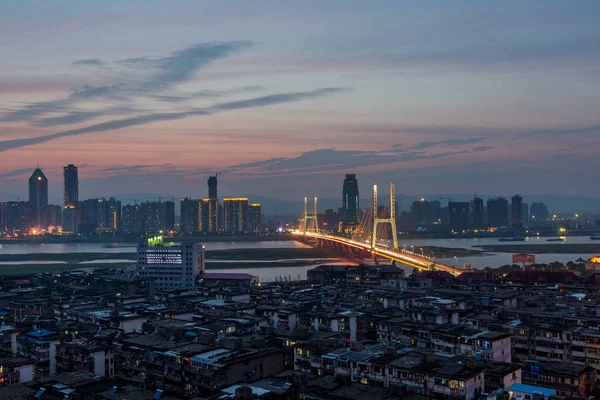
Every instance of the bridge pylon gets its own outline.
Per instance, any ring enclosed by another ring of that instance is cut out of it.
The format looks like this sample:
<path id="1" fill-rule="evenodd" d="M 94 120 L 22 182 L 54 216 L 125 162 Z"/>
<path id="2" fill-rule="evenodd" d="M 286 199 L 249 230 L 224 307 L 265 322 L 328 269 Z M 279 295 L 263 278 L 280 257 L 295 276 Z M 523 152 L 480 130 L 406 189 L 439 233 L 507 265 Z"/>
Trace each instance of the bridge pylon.
<path id="1" fill-rule="evenodd" d="M 378 208 L 377 185 L 373 185 L 373 207 L 372 211 L 373 219 L 373 225 L 371 246 L 371 250 L 374 251 L 376 247 L 376 235 L 377 229 L 379 224 L 389 223 L 391 226 L 393 241 L 393 247 L 395 251 L 399 249 L 397 236 L 396 223 L 395 196 L 395 186 L 390 182 L 390 218 L 379 218 L 378 213 Z"/>
<path id="2" fill-rule="evenodd" d="M 310 219 L 314 220 L 315 224 L 315 233 L 319 233 L 318 215 L 317 198 L 318 197 L 314 197 L 314 208 L 313 215 L 308 214 L 307 203 L 308 201 L 306 196 L 304 199 L 304 211 L 303 232 L 306 233 L 307 231 L 307 223 L 308 219 Z"/>

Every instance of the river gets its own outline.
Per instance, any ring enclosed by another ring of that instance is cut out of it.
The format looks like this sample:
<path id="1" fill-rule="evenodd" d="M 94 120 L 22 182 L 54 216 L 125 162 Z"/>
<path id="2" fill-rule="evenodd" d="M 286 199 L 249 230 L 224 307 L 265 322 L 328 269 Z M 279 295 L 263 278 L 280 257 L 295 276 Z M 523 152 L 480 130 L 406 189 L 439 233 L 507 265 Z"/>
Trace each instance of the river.
<path id="1" fill-rule="evenodd" d="M 81 243 L 11 243 L 9 244 L 0 244 L 0 254 L 63 253 L 130 253 L 135 251 L 135 245 L 129 244 Z M 416 239 L 400 239 L 400 247 L 410 248 L 414 246 L 415 252 L 419 253 L 419 248 L 425 246 L 481 250 L 475 246 L 486 245 L 508 244 L 512 245 L 529 244 L 550 244 L 555 245 L 581 243 L 598 243 L 591 240 L 587 237 L 567 237 L 564 242 L 547 242 L 545 238 L 528 238 L 523 242 L 513 242 L 501 243 L 496 238 Z M 258 276 L 262 281 L 268 281 L 279 277 L 306 278 L 306 272 L 315 265 L 294 266 L 277 268 L 260 266 L 264 261 L 256 260 L 256 267 L 240 269 L 239 268 L 219 269 L 218 271 L 234 273 L 243 272 Z M 443 254 L 434 254 L 436 261 L 449 265 L 458 265 L 471 264 L 472 267 L 481 269 L 487 266 L 495 267 L 512 263 L 512 253 L 485 253 L 484 255 L 471 257 L 445 258 Z M 277 241 L 237 242 L 210 242 L 206 243 L 207 250 L 221 250 L 251 248 L 297 248 L 308 247 L 303 243 L 291 241 Z M 581 257 L 588 260 L 594 254 L 567 254 L 556 253 L 552 254 L 536 254 L 536 261 L 540 263 L 547 263 L 558 261 L 564 263 L 575 260 Z M 59 264 L 55 261 L 33 261 L 28 263 L 10 262 L 0 262 L 0 272 L 3 265 L 10 265 L 23 264 L 25 269 L 27 264 Z M 125 261 L 127 260 L 103 260 L 97 262 L 105 264 Z M 94 264 L 93 260 L 79 264 L 84 265 Z M 410 273 L 413 269 L 407 267 L 406 271 Z M 227 262 L 231 260 L 219 260 L 219 262 Z M 349 263 L 340 259 L 339 262 Z"/>
<path id="2" fill-rule="evenodd" d="M 598 241 L 592 241 L 586 236 L 573 236 L 569 237 L 565 237 L 563 242 L 547 242 L 548 237 L 537 237 L 525 238 L 525 241 L 519 242 L 499 242 L 498 238 L 461 238 L 439 239 L 403 239 L 399 236 L 400 248 L 405 247 L 410 250 L 413 245 L 415 253 L 420 253 L 419 248 L 424 246 L 483 250 L 476 246 L 489 245 L 529 245 L 533 244 L 558 246 L 568 244 L 600 244 Z M 433 254 L 438 262 L 445 264 L 461 266 L 465 264 L 469 264 L 474 268 L 482 269 L 488 266 L 492 267 L 496 267 L 507 264 L 512 264 L 512 253 L 500 253 L 486 252 L 484 255 L 471 257 L 460 257 L 456 260 L 452 257 L 444 257 L 444 254 Z M 548 263 L 556 261 L 566 264 L 569 261 L 574 261 L 579 258 L 588 259 L 598 254 L 586 254 L 550 253 L 548 254 L 536 254 L 536 262 L 549 264 Z M 432 256 L 432 254 L 426 254 L 425 255 Z"/>

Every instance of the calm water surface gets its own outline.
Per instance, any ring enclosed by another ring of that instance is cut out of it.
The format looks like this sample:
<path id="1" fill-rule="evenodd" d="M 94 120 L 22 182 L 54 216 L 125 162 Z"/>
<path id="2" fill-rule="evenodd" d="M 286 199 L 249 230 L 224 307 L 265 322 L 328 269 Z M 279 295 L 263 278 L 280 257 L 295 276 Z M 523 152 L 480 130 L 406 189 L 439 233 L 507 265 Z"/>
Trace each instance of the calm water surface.
<path id="1" fill-rule="evenodd" d="M 135 245 L 118 243 L 108 245 L 104 243 L 70 243 L 32 244 L 18 243 L 14 244 L 0 244 L 0 254 L 63 253 L 131 253 L 135 251 Z M 462 248 L 480 250 L 477 246 L 502 244 L 513 245 L 536 244 L 559 245 L 581 243 L 599 243 L 592 241 L 587 237 L 567 237 L 564 242 L 547 242 L 545 238 L 528 238 L 523 242 L 501 242 L 493 238 L 477 239 L 473 238 L 467 239 L 462 238 L 450 239 L 400 239 L 400 246 L 410 249 L 413 245 L 417 253 L 422 246 L 429 246 L 453 248 Z M 257 276 L 264 281 L 273 280 L 281 276 L 291 276 L 294 280 L 299 276 L 304 279 L 308 270 L 315 267 L 313 265 L 286 267 L 261 267 L 262 260 L 256 260 L 257 267 L 244 269 L 234 268 L 217 270 L 222 272 L 249 273 Z M 469 257 L 460 257 L 456 260 L 452 257 L 447 257 L 443 254 L 433 254 L 437 261 L 450 265 L 459 265 L 470 264 L 475 268 L 494 267 L 512 263 L 512 253 L 487 253 L 483 256 Z M 244 242 L 210 242 L 206 243 L 207 250 L 221 250 L 251 248 L 306 248 L 305 244 L 292 241 L 268 241 Z M 564 263 L 575 260 L 580 257 L 588 259 L 594 254 L 556 254 L 536 254 L 536 261 L 542 263 L 557 261 Z M 61 262 L 51 261 L 34 261 L 25 263 L 13 262 L 0 262 L 0 270 L 2 265 L 29 264 L 56 264 Z M 126 262 L 128 260 L 101 260 L 102 263 Z M 94 260 L 79 264 L 93 264 Z M 412 269 L 408 267 L 405 272 L 411 273 Z M 218 260 L 222 262 L 229 262 L 234 260 Z"/>

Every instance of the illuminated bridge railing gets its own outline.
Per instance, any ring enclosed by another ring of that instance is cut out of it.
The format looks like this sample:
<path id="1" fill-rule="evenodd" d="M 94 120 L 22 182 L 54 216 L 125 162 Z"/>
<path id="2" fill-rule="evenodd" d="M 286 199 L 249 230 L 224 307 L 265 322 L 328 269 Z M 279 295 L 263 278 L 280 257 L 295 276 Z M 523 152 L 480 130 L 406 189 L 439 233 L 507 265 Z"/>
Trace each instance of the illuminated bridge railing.
<path id="1" fill-rule="evenodd" d="M 411 251 L 405 249 L 399 250 L 395 250 L 389 246 L 379 245 L 372 249 L 371 243 L 367 241 L 363 242 L 354 240 L 348 237 L 332 235 L 314 232 L 305 232 L 298 230 L 293 232 L 295 235 L 330 241 L 356 248 L 369 252 L 377 256 L 405 264 L 419 269 L 426 270 L 433 269 L 448 272 L 454 275 L 458 275 L 463 272 L 462 269 L 438 263 L 431 257 L 423 255 L 419 255 Z"/>

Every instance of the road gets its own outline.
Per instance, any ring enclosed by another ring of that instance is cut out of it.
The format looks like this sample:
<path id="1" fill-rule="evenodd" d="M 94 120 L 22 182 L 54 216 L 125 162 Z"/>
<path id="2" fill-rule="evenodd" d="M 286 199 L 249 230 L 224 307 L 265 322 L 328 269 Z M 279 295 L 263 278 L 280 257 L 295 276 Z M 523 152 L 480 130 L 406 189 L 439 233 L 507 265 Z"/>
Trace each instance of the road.
<path id="1" fill-rule="evenodd" d="M 435 262 L 435 260 L 426 256 L 421 256 L 413 252 L 402 250 L 395 250 L 389 247 L 382 246 L 378 246 L 372 251 L 369 242 L 362 243 L 345 237 L 312 232 L 303 232 L 298 230 L 293 232 L 294 235 L 302 236 L 331 241 L 366 251 L 376 256 L 385 258 L 422 270 L 431 270 L 431 265 L 435 263 L 435 270 L 448 272 L 455 276 L 460 275 L 463 271 L 452 266 L 449 266 Z"/>

